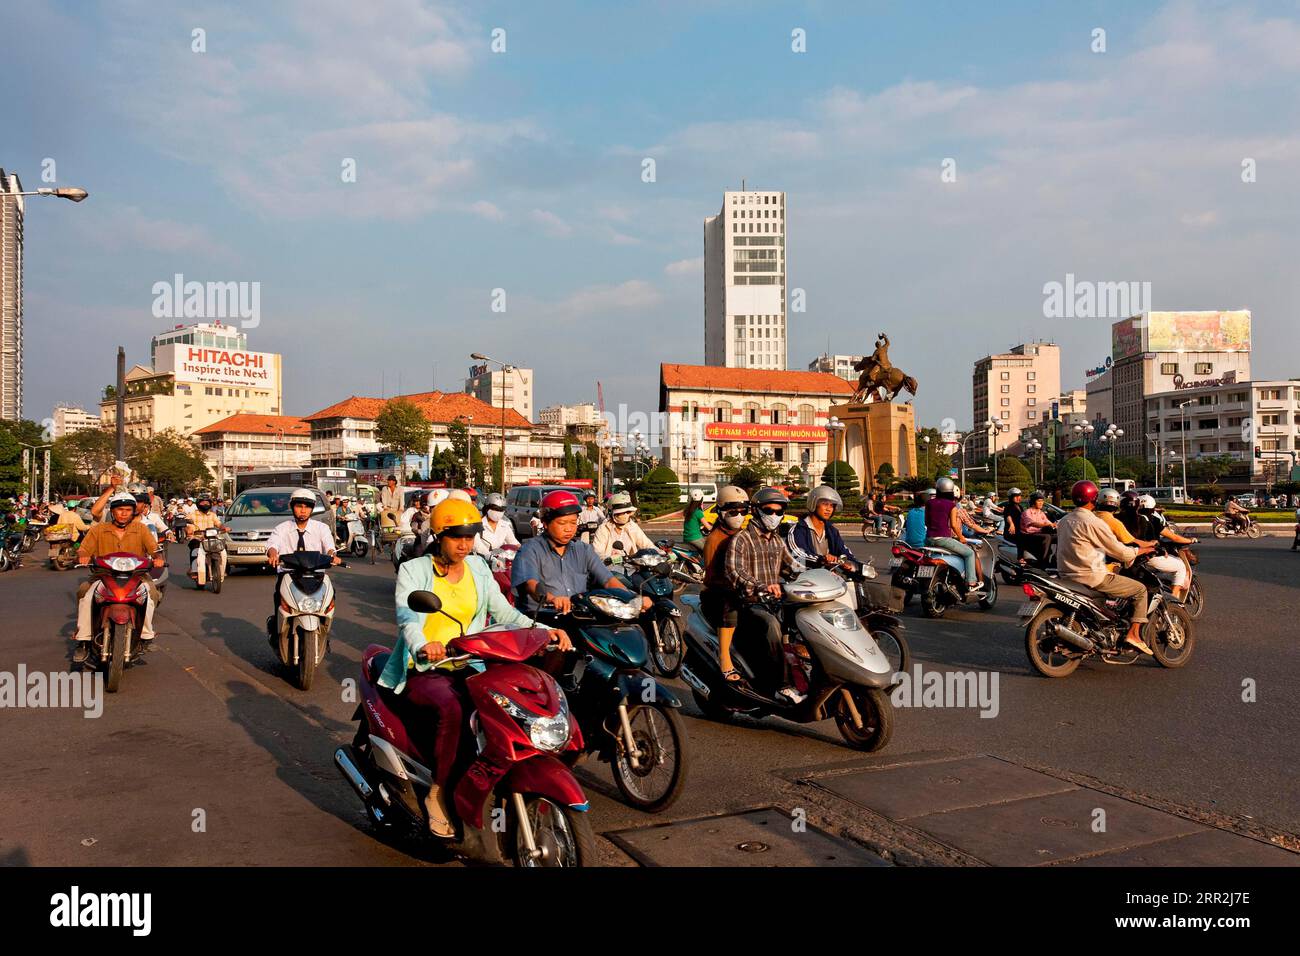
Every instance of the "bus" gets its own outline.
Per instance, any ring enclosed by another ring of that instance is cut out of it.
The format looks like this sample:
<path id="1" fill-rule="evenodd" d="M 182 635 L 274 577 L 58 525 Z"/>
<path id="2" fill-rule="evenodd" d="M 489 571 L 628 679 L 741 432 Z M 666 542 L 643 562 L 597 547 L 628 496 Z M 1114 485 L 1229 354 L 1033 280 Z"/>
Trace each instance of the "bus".
<path id="1" fill-rule="evenodd" d="M 296 468 L 267 468 L 235 473 L 235 495 L 253 487 L 274 486 L 315 487 L 328 496 L 346 496 L 352 498 L 357 497 L 357 470 L 352 468 L 326 467 L 300 467 Z"/>
<path id="2" fill-rule="evenodd" d="M 1132 479 L 1116 479 L 1102 478 L 1097 483 L 1100 488 L 1114 488 L 1121 493 L 1136 489 L 1136 481 Z"/>
<path id="3" fill-rule="evenodd" d="M 1184 486 L 1159 486 L 1157 487 L 1137 487 L 1130 489 L 1141 495 L 1149 495 L 1159 503 L 1172 504 L 1185 504 L 1187 500 Z"/>

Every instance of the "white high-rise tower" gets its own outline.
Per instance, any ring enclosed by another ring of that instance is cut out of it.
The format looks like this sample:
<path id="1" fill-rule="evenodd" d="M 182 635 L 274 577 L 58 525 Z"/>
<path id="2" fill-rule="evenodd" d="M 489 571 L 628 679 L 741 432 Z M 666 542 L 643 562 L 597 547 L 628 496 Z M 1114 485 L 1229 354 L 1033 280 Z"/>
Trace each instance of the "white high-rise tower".
<path id="1" fill-rule="evenodd" d="M 704 225 L 705 365 L 786 370 L 787 366 L 786 281 L 786 208 L 784 192 L 750 191 L 725 191 L 721 213 L 706 219 Z"/>

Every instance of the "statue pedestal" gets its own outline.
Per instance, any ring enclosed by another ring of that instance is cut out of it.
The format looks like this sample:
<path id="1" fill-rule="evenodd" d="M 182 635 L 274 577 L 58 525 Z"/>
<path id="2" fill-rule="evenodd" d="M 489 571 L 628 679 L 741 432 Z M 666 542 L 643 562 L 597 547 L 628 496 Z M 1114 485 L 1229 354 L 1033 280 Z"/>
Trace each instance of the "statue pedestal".
<path id="1" fill-rule="evenodd" d="M 837 417 L 847 427 L 832 440 L 831 460 L 845 460 L 858 475 L 862 488 L 869 489 L 882 464 L 889 463 L 899 478 L 917 474 L 914 410 L 912 404 L 894 404 L 883 402 L 831 406 L 829 414 Z"/>

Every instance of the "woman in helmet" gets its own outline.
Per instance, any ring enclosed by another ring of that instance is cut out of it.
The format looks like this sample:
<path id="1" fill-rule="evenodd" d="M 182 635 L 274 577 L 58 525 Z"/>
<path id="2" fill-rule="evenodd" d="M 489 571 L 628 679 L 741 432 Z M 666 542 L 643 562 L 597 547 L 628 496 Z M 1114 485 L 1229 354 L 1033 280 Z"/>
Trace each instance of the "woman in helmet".
<path id="1" fill-rule="evenodd" d="M 486 497 L 484 504 L 483 527 L 475 543 L 475 552 L 485 557 L 497 549 L 511 547 L 517 550 L 520 546 L 511 522 L 505 519 L 506 500 L 500 493 L 493 492 Z"/>
<path id="2" fill-rule="evenodd" d="M 936 495 L 926 503 L 927 546 L 944 548 L 961 557 L 964 563 L 969 591 L 975 592 L 983 589 L 983 582 L 980 577 L 978 562 L 974 551 L 966 542 L 963 532 L 962 510 L 957 501 L 957 486 L 950 478 L 944 477 L 936 482 Z"/>
<path id="3" fill-rule="evenodd" d="M 733 484 L 719 489 L 716 503 L 718 519 L 706 540 L 703 554 L 704 576 L 700 602 L 701 613 L 719 635 L 719 659 L 724 678 L 734 683 L 742 679 L 731 660 L 730 649 L 742 604 L 735 600 L 725 581 L 725 563 L 727 550 L 732 539 L 744 526 L 749 507 L 748 494 Z"/>
<path id="4" fill-rule="evenodd" d="M 601 559 L 612 557 L 617 549 L 613 545 L 621 541 L 623 554 L 630 555 L 644 549 L 651 549 L 656 546 L 645 534 L 633 519 L 637 509 L 628 492 L 618 492 L 612 498 L 610 504 L 610 519 L 601 525 L 594 536 L 592 546 Z"/>
<path id="5" fill-rule="evenodd" d="M 1052 534 L 1057 526 L 1044 509 L 1045 497 L 1041 491 L 1034 491 L 1030 496 L 1028 505 L 1020 515 L 1018 522 L 1019 533 L 1017 543 L 1041 564 L 1046 563 L 1051 548 Z"/>
<path id="6" fill-rule="evenodd" d="M 843 506 L 842 498 L 831 486 L 821 485 L 810 491 L 807 497 L 807 514 L 791 530 L 791 543 L 793 548 L 810 556 L 825 558 L 828 565 L 842 562 L 850 572 L 857 569 L 857 559 L 845 543 L 833 523 L 833 517 Z"/>
<path id="7" fill-rule="evenodd" d="M 446 838 L 455 835 L 442 794 L 454 764 L 463 728 L 463 694 L 454 673 L 433 668 L 447 655 L 446 643 L 464 633 L 473 634 L 493 624 L 521 628 L 533 626 L 530 618 L 510 605 L 497 585 L 487 564 L 473 553 L 475 541 L 482 530 L 481 517 L 472 503 L 449 497 L 434 508 L 429 522 L 432 539 L 430 554 L 403 562 L 397 576 L 395 595 L 398 642 L 377 682 L 418 709 L 419 719 L 411 722 L 421 752 L 432 764 L 433 784 L 426 802 L 432 834 Z M 415 611 L 406 606 L 410 593 L 422 590 L 433 592 L 442 601 L 442 610 L 434 615 Z M 563 631 L 551 631 L 563 652 L 573 647 Z"/>
<path id="8" fill-rule="evenodd" d="M 686 507 L 683 518 L 683 543 L 688 546 L 703 554 L 705 543 L 703 492 L 698 489 L 692 489 L 689 493 Z"/>

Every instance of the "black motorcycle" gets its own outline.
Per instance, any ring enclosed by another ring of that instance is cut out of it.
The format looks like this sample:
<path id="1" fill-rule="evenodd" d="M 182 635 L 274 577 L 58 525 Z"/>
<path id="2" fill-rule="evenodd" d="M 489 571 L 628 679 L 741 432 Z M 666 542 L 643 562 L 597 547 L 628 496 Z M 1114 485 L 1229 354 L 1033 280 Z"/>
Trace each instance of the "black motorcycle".
<path id="1" fill-rule="evenodd" d="M 672 559 L 659 550 L 647 547 L 623 559 L 622 565 L 614 567 L 615 575 L 633 592 L 650 597 L 653 603 L 650 609 L 641 615 L 640 622 L 645 633 L 651 662 L 661 676 L 672 678 L 679 674 L 684 658 L 684 647 L 681 611 L 674 600 L 675 588 L 671 579 L 673 564 Z M 614 542 L 615 549 L 622 553 L 622 542 Z"/>
<path id="2" fill-rule="evenodd" d="M 587 751 L 611 763 L 615 783 L 626 801 L 639 809 L 652 812 L 663 810 L 676 800 L 684 784 L 689 762 L 685 726 L 678 712 L 681 702 L 671 690 L 646 673 L 648 650 L 645 634 L 637 622 L 641 615 L 640 597 L 622 589 L 609 588 L 590 591 L 572 598 L 571 611 L 563 616 L 546 607 L 536 615 L 539 623 L 565 630 L 577 651 L 573 666 L 561 682 L 582 732 Z"/>
<path id="3" fill-rule="evenodd" d="M 1123 642 L 1129 626 L 1131 599 L 1115 599 L 1084 585 L 1025 570 L 1022 587 L 1029 600 L 1020 606 L 1019 617 L 1025 620 L 1027 653 L 1031 664 L 1043 676 L 1058 678 L 1071 675 L 1085 658 L 1097 657 L 1108 664 L 1131 664 L 1144 655 Z M 1187 611 L 1167 598 L 1168 584 L 1140 558 L 1124 574 L 1143 583 L 1147 587 L 1148 621 L 1140 635 L 1162 667 L 1181 668 L 1191 658 L 1195 643 L 1192 621 Z"/>

